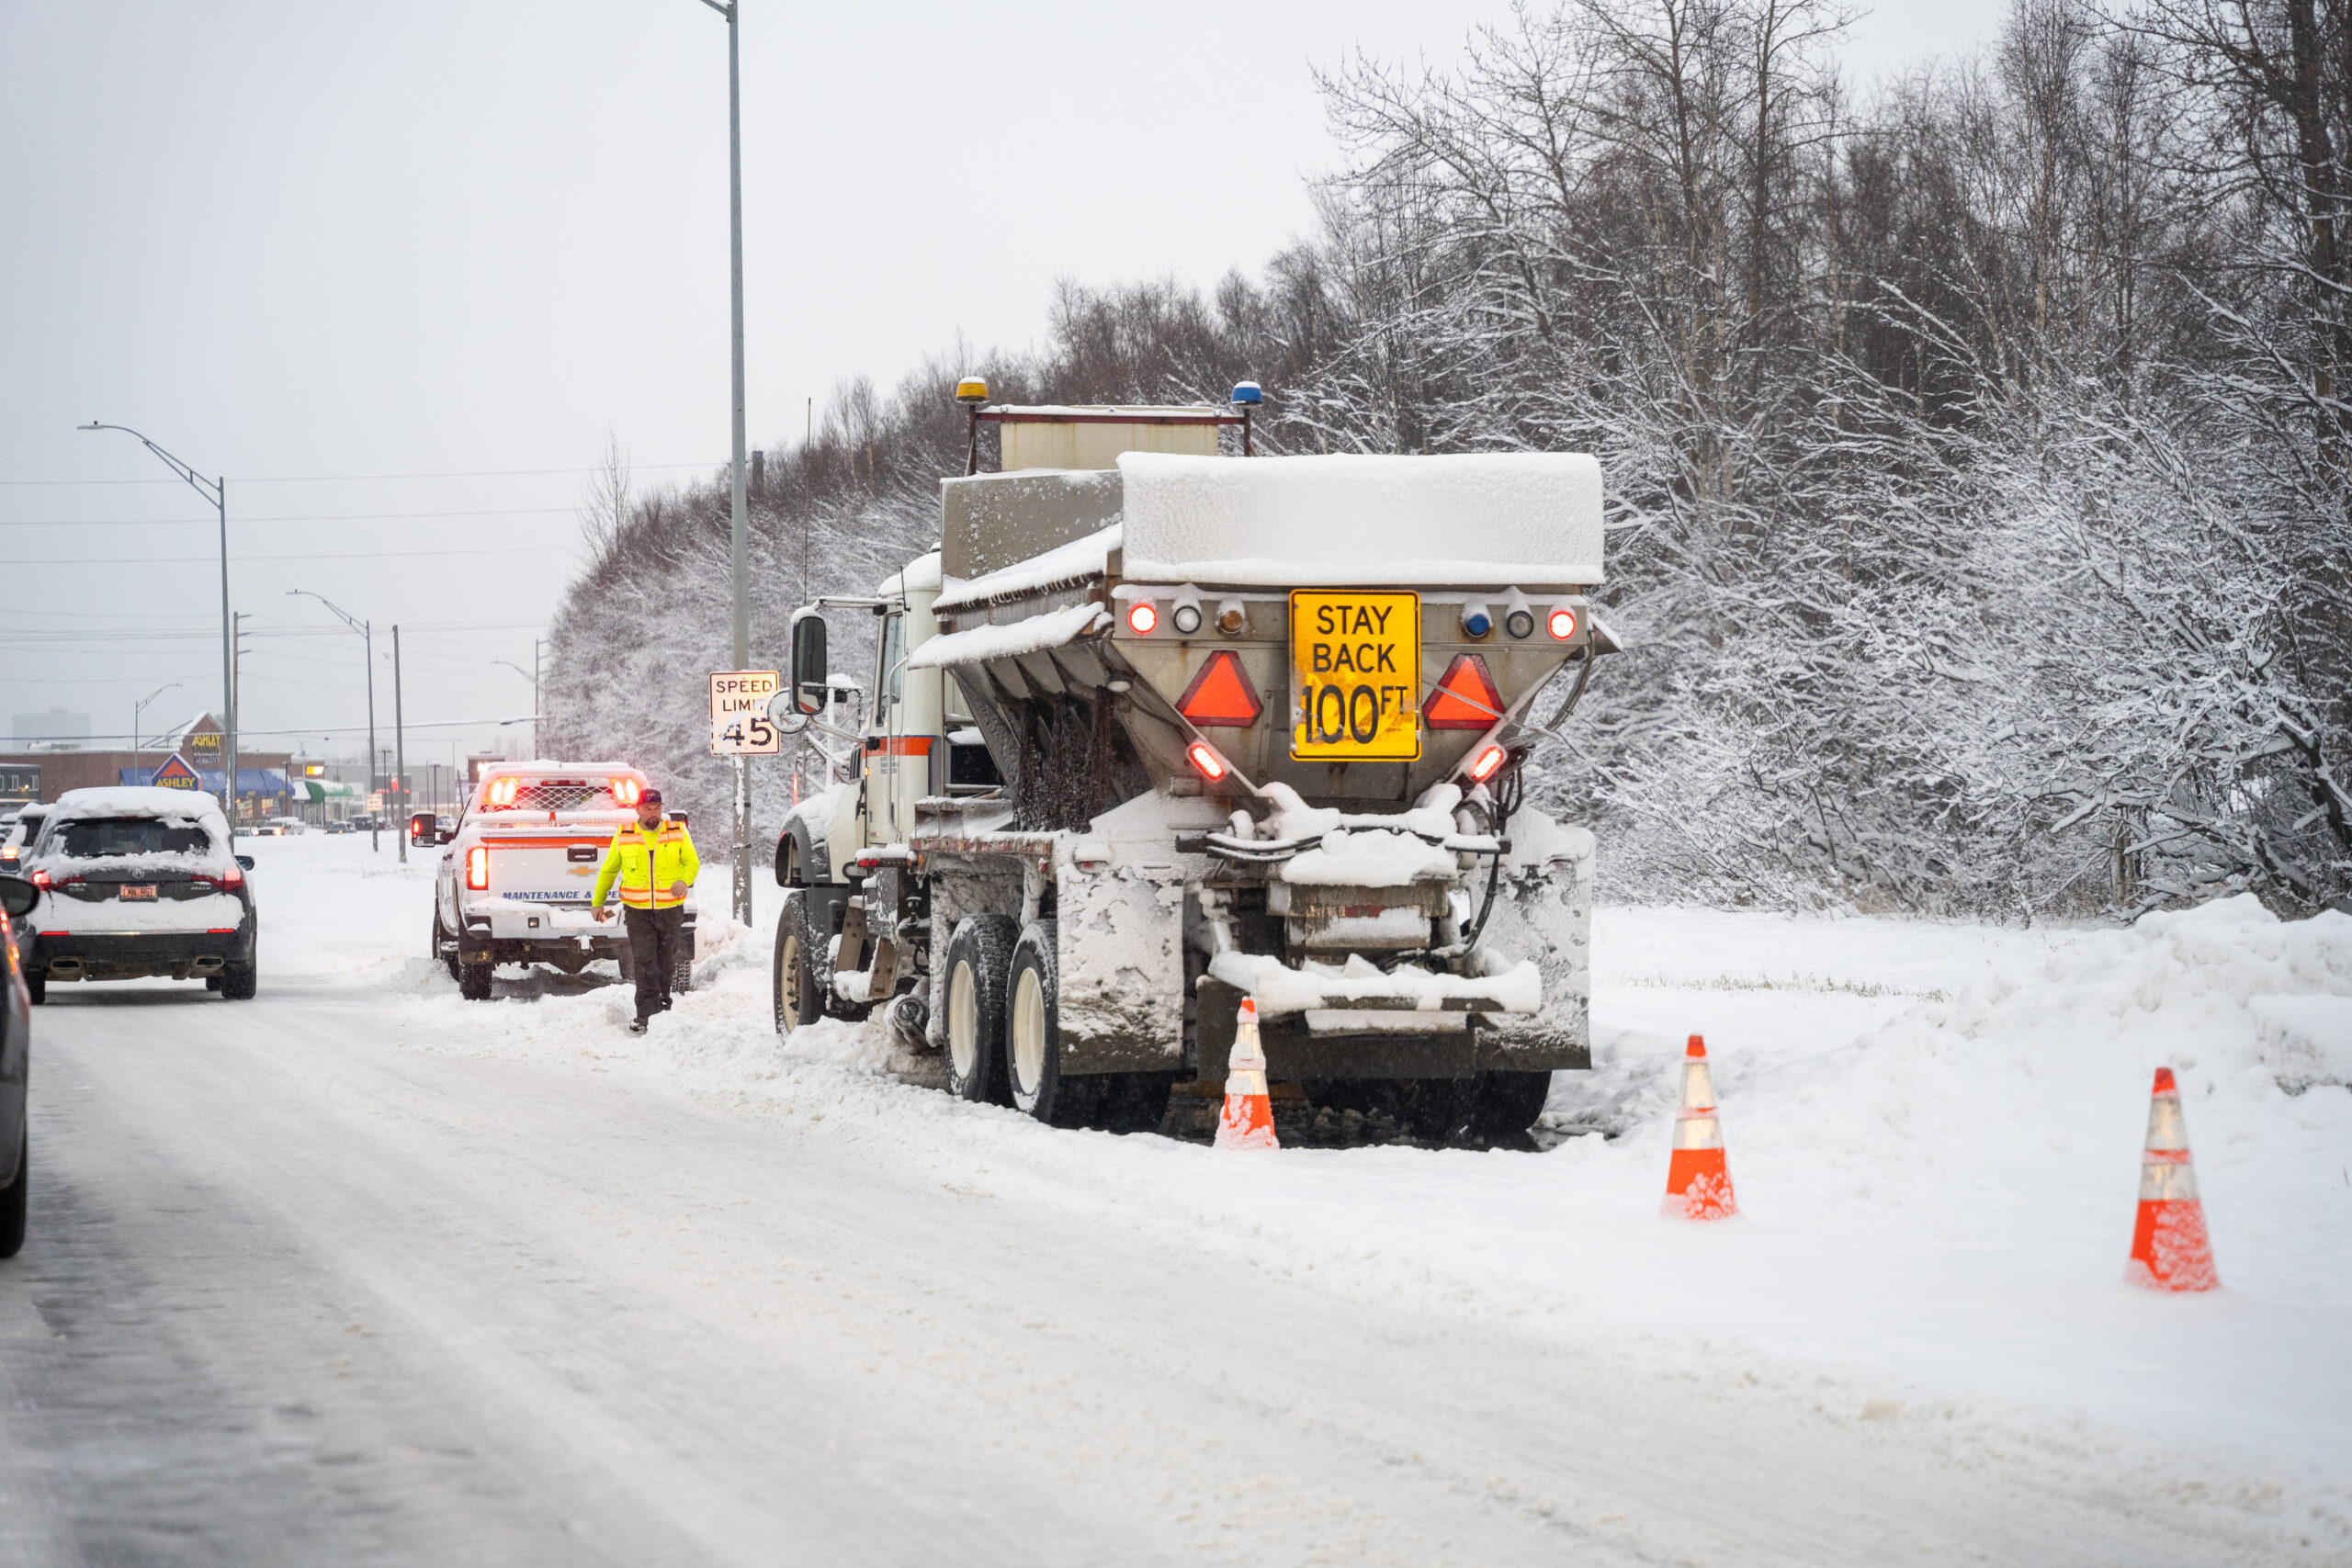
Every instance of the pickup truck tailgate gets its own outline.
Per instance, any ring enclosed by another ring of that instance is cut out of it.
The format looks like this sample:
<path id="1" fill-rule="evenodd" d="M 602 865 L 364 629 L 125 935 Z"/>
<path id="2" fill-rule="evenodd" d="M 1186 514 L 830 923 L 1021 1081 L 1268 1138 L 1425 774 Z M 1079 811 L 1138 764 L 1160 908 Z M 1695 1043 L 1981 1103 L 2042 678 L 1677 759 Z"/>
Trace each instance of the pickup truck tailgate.
<path id="1" fill-rule="evenodd" d="M 489 896 L 508 899 L 554 905 L 587 903 L 610 835 L 551 829 L 544 832 L 485 832 L 480 842 L 489 852 Z"/>

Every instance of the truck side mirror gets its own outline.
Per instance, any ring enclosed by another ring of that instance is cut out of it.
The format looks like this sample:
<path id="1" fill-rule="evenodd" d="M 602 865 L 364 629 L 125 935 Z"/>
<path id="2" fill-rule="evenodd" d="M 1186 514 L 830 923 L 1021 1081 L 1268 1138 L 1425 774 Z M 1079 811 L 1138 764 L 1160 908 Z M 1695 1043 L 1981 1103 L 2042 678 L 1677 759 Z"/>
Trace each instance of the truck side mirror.
<path id="1" fill-rule="evenodd" d="M 812 716 L 823 711 L 828 692 L 829 675 L 827 665 L 827 624 L 820 614 L 811 611 L 796 617 L 792 628 L 789 681 L 797 711 Z"/>
<path id="2" fill-rule="evenodd" d="M 28 913 L 39 900 L 40 891 L 28 880 L 13 875 L 0 876 L 0 907 L 10 918 L 20 918 Z"/>
<path id="3" fill-rule="evenodd" d="M 435 816 L 430 813 L 418 813 L 412 816 L 409 827 L 412 844 L 422 845 L 434 841 L 437 826 Z"/>

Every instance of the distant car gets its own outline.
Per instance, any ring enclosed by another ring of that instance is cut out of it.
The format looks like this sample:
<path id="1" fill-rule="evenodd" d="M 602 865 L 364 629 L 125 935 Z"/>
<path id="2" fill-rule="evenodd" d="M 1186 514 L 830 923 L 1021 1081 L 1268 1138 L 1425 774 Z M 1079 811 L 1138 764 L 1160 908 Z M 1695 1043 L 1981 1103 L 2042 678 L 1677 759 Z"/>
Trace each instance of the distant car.
<path id="1" fill-rule="evenodd" d="M 347 820 L 338 819 L 330 819 L 323 824 L 322 832 L 331 835 L 349 834 L 352 830 L 351 825 Z"/>
<path id="2" fill-rule="evenodd" d="M 44 804 L 29 804 L 17 813 L 0 840 L 0 874 L 17 872 L 24 850 L 38 833 L 48 808 Z"/>
<path id="3" fill-rule="evenodd" d="M 20 877 L 0 875 L 0 947 L 4 947 L 6 974 L 0 996 L 0 1170 L 10 1173 L 0 1186 L 0 1259 L 12 1258 L 20 1249 L 26 1235 L 29 1171 L 28 1104 L 30 999 L 19 954 L 19 919 L 40 899 L 38 888 Z"/>
<path id="4" fill-rule="evenodd" d="M 269 818 L 254 829 L 257 836 L 294 836 L 307 832 L 308 824 L 299 818 L 281 816 Z"/>
<path id="5" fill-rule="evenodd" d="M 26 859 L 27 876 L 42 897 L 23 922 L 30 931 L 30 952 L 23 968 L 30 1001 L 43 1002 L 49 981 L 107 980 L 158 976 L 201 980 L 230 1000 L 249 999 L 257 990 L 257 918 L 249 873 L 254 862 L 231 851 L 226 820 L 212 796 L 184 790 L 131 786 L 67 791 L 51 808 Z"/>

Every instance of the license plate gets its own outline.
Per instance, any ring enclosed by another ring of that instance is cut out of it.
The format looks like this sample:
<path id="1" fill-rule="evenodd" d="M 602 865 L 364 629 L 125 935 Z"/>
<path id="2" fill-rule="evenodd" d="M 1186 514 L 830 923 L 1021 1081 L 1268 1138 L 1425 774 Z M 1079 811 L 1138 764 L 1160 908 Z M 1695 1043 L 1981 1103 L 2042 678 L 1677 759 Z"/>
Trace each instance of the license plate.
<path id="1" fill-rule="evenodd" d="M 128 901 L 154 901 L 158 896 L 157 886 L 153 885 L 123 885 L 119 887 L 119 898 Z"/>
<path id="2" fill-rule="evenodd" d="M 1419 756 L 1419 601 L 1417 593 L 1304 590 L 1290 594 L 1292 667 L 1292 756 L 1298 760 L 1363 761 L 1414 761 Z"/>

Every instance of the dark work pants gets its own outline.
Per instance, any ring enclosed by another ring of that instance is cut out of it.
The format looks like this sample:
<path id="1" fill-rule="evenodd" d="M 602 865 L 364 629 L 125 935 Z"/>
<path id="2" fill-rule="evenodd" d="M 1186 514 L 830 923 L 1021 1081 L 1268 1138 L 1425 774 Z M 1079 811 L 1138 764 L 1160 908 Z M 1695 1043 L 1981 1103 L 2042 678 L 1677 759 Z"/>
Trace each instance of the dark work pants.
<path id="1" fill-rule="evenodd" d="M 641 1021 L 671 1007 L 670 978 L 682 940 L 684 907 L 681 905 L 659 909 L 625 908 L 624 914 L 634 974 L 637 1019 Z"/>

